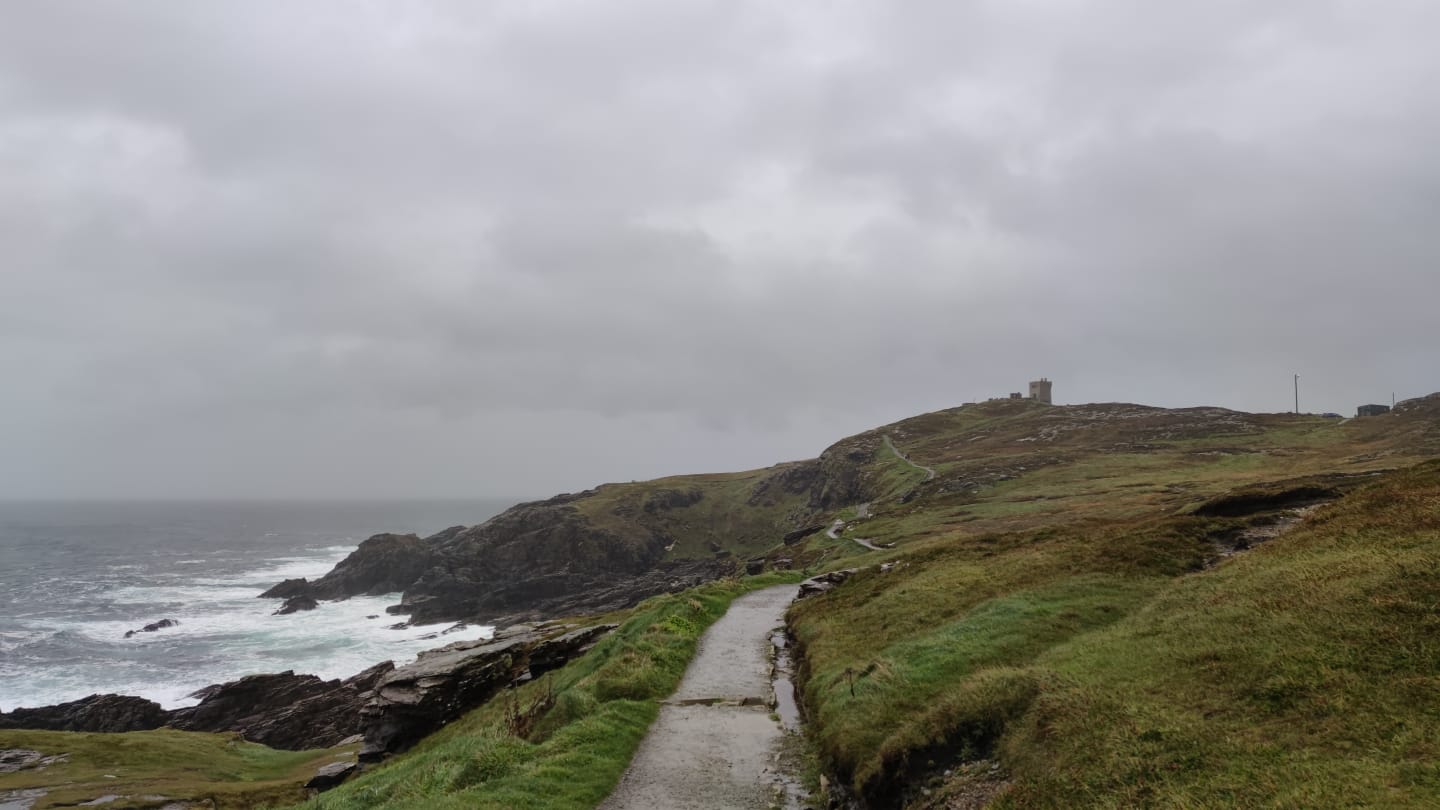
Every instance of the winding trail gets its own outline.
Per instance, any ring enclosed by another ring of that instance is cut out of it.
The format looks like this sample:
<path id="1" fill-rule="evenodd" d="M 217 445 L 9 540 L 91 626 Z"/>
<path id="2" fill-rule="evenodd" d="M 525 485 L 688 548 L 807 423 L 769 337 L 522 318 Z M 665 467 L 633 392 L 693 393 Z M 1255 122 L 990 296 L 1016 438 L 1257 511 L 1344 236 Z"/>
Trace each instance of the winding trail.
<path id="1" fill-rule="evenodd" d="M 918 464 L 913 461 L 896 447 L 888 434 L 883 436 L 883 441 L 888 448 L 899 458 L 906 463 L 926 473 L 926 481 L 933 480 L 936 476 L 936 471 L 932 468 Z"/>
<path id="2" fill-rule="evenodd" d="M 795 784 L 778 765 L 785 732 L 769 711 L 774 698 L 771 677 L 772 631 L 783 623 L 785 611 L 798 593 L 798 585 L 780 585 L 756 591 L 736 599 L 725 615 L 715 622 L 700 639 L 699 648 L 675 693 L 662 705 L 660 713 L 613 793 L 600 806 L 600 810 L 711 810 L 715 808 L 767 808 L 786 805 L 787 787 Z"/>
<path id="3" fill-rule="evenodd" d="M 842 519 L 836 518 L 825 534 L 828 538 L 834 540 L 840 540 L 839 533 L 848 524 Z M 874 544 L 869 538 L 851 537 L 849 539 L 867 549 L 878 551 L 894 548 L 888 545 L 883 546 Z M 866 502 L 856 507 L 856 519 L 863 519 L 869 517 L 870 504 Z"/>

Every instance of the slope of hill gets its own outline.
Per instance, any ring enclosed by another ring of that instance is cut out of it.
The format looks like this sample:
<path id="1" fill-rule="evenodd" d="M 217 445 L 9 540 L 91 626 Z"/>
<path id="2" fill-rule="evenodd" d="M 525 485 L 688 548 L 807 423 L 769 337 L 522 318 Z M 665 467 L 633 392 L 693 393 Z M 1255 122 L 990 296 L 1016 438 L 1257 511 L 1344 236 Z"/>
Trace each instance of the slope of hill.
<path id="1" fill-rule="evenodd" d="M 1440 664 L 1440 649 L 1425 641 L 1440 591 L 1432 571 L 1440 555 L 1440 466 L 1385 472 L 1435 454 L 1440 397 L 1411 401 L 1393 418 L 1345 422 L 1209 410 L 1163 411 L 1116 405 L 1037 411 L 1034 406 L 995 404 L 986 424 L 954 428 L 967 409 L 928 415 L 883 429 L 909 457 L 939 473 L 906 503 L 879 504 L 850 531 L 897 544 L 885 569 L 867 569 L 833 592 L 797 605 L 790 621 L 805 655 L 804 691 L 815 739 L 827 767 L 872 807 L 1029 806 L 1314 806 L 1342 804 L 1429 806 L 1438 796 L 1427 765 L 1440 725 L 1440 693 L 1426 692 Z"/>

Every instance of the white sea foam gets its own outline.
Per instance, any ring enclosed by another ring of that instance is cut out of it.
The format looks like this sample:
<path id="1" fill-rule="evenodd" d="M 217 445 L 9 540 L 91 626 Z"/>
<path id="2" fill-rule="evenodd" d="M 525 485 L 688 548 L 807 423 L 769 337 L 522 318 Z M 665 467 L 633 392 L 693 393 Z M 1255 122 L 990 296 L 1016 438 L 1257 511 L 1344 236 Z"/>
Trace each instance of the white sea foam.
<path id="1" fill-rule="evenodd" d="M 443 625 L 390 629 L 404 618 L 386 614 L 385 608 L 398 602 L 400 595 L 364 596 L 322 604 L 315 610 L 282 616 L 273 615 L 280 601 L 256 598 L 259 592 L 284 578 L 321 576 L 354 547 L 336 546 L 316 549 L 314 555 L 279 558 L 233 575 L 192 578 L 169 577 L 167 581 L 109 588 L 102 595 L 115 612 L 131 616 L 146 610 L 146 621 L 114 616 L 23 621 L 21 628 L 0 635 L 0 650 L 8 653 L 0 663 L 0 682 L 5 683 L 0 709 L 54 704 L 104 692 L 139 695 L 173 708 L 194 703 L 188 695 L 201 687 L 255 673 L 291 670 L 327 678 L 345 678 L 386 659 L 407 664 L 421 651 L 453 642 L 489 636 L 491 627 L 468 626 L 437 638 L 427 638 L 447 628 Z M 62 635 L 84 645 L 85 653 L 45 662 L 43 678 L 26 672 L 25 651 Z M 176 619 L 180 625 L 124 639 L 124 633 L 161 618 Z"/>

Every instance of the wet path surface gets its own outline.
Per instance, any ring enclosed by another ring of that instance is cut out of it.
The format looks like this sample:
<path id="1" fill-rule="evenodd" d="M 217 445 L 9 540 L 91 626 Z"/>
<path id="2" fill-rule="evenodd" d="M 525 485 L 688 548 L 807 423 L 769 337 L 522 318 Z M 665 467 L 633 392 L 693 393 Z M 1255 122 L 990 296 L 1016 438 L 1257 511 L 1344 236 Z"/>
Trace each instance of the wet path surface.
<path id="1" fill-rule="evenodd" d="M 772 686 L 771 657 L 773 632 L 783 624 L 784 613 L 798 592 L 798 585 L 781 585 L 757 591 L 734 600 L 727 613 L 702 635 L 698 651 L 676 692 L 667 700 L 616 790 L 600 807 L 604 810 L 711 810 L 715 808 L 768 808 L 786 805 L 786 778 L 777 765 L 786 733 L 771 716 Z"/>

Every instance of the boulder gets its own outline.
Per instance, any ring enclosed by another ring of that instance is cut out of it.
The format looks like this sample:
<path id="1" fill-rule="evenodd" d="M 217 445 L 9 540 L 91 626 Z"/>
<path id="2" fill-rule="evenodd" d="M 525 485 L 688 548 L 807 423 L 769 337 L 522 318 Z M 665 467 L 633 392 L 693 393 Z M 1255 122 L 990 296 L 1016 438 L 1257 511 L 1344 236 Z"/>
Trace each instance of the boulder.
<path id="1" fill-rule="evenodd" d="M 796 598 L 801 599 L 827 592 L 845 581 L 855 574 L 860 569 L 843 569 L 822 574 L 801 582 L 799 592 Z"/>
<path id="2" fill-rule="evenodd" d="M 316 773 L 303 787 L 321 792 L 334 788 L 342 783 L 359 769 L 359 763 L 342 761 L 328 764 L 318 769 Z"/>
<path id="3" fill-rule="evenodd" d="M 287 598 L 281 608 L 275 611 L 273 615 L 286 615 L 301 611 L 307 611 L 316 609 L 319 604 L 317 600 L 307 594 L 301 594 Z"/>
<path id="4" fill-rule="evenodd" d="M 33 708 L 18 708 L 8 713 L 0 713 L 0 728 L 87 732 L 122 732 L 150 730 L 165 726 L 168 720 L 168 713 L 157 703 L 140 697 L 111 694 L 95 694 L 79 700 L 45 707 Z"/>
<path id="5" fill-rule="evenodd" d="M 162 629 L 178 626 L 180 624 L 178 620 L 170 619 L 166 618 L 147 625 L 137 630 L 130 630 L 125 633 L 124 638 L 130 638 L 139 633 L 146 633 L 155 632 Z"/>
<path id="6" fill-rule="evenodd" d="M 429 734 L 493 697 L 502 689 L 557 668 L 588 649 L 600 637 L 617 626 L 610 623 L 549 635 L 528 625 L 509 629 L 488 640 L 459 642 L 421 653 L 416 662 L 383 674 L 361 713 L 365 741 L 359 756 L 362 761 L 376 761 L 391 753 L 404 751 Z"/>

